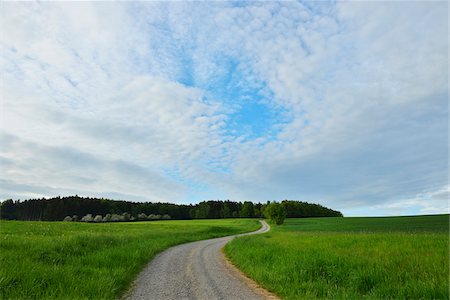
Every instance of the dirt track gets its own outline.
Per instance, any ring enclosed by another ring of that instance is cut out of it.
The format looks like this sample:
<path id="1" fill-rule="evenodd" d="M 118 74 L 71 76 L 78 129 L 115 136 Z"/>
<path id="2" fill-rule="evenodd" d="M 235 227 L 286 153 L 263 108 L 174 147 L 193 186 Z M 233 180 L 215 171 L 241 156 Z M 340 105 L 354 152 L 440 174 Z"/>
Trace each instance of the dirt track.
<path id="1" fill-rule="evenodd" d="M 230 240 L 239 235 L 199 241 L 180 245 L 170 248 L 156 256 L 139 275 L 134 284 L 133 288 L 128 294 L 127 299 L 219 299 L 264 299 L 267 295 L 259 289 L 249 286 L 239 273 L 227 264 L 221 251 L 222 247 Z M 256 231 L 241 235 L 256 234 L 267 232 L 270 228 L 266 222 L 261 221 L 262 227 Z"/>

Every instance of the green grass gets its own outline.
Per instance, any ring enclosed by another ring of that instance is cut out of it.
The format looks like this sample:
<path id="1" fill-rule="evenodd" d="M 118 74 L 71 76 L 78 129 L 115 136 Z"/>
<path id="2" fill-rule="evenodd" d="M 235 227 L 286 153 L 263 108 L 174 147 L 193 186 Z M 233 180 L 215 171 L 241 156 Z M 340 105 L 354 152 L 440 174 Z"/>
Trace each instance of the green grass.
<path id="1" fill-rule="evenodd" d="M 112 299 L 120 297 L 147 262 L 159 252 L 171 246 L 191 241 L 216 237 L 255 230 L 260 227 L 258 220 L 229 219 L 225 220 L 204 220 L 93 224 L 81 223 L 0 221 L 0 299 L 49 299 L 53 298 L 64 299 Z"/>
<path id="2" fill-rule="evenodd" d="M 285 299 L 313 299 L 317 298 L 350 299 L 449 299 L 449 215 L 439 215 L 437 216 L 425 216 L 382 218 L 331 218 L 287 219 L 284 225 L 275 227 L 267 234 L 255 236 L 247 236 L 235 239 L 226 246 L 225 251 L 231 260 L 249 276 L 266 288 Z"/>
<path id="3" fill-rule="evenodd" d="M 284 225 L 278 229 L 285 231 L 317 231 L 340 232 L 437 232 L 448 233 L 449 229 L 449 215 L 434 215 L 432 216 L 413 216 L 391 217 L 354 217 L 338 218 L 340 217 L 320 218 L 287 219 Z"/>

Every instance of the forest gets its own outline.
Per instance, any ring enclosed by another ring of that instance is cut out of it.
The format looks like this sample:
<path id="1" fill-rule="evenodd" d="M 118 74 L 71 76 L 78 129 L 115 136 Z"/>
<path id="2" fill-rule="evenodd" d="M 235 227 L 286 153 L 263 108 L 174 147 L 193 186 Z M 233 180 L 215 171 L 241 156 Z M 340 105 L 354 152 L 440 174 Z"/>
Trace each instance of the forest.
<path id="1" fill-rule="evenodd" d="M 129 214 L 131 220 L 139 220 L 139 214 L 165 216 L 172 219 L 209 219 L 232 218 L 258 218 L 263 217 L 264 207 L 271 202 L 268 201 L 264 204 L 247 201 L 243 202 L 238 202 L 227 200 L 215 200 L 203 201 L 197 204 L 178 204 L 170 203 L 134 202 L 101 198 L 81 197 L 77 196 L 31 199 L 22 201 L 9 199 L 2 202 L 0 206 L 0 218 L 11 220 L 48 221 L 62 221 L 66 216 L 81 218 L 87 214 L 104 216 L 110 214 L 122 215 Z M 318 204 L 312 204 L 305 202 L 290 200 L 285 200 L 281 202 L 288 218 L 315 217 L 339 217 L 343 216 L 341 212 L 330 209 Z"/>

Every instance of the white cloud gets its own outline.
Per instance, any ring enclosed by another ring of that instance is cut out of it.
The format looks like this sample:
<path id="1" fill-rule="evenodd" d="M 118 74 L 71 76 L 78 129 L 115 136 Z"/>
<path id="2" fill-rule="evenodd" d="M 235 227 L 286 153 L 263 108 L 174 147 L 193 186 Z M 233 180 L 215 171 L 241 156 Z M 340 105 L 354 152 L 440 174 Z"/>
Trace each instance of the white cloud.
<path id="1" fill-rule="evenodd" d="M 70 192 L 78 189 L 93 193 L 108 192 L 145 198 L 189 201 L 221 196 L 238 200 L 260 200 L 290 198 L 320 202 L 345 211 L 357 206 L 377 209 L 421 203 L 421 212 L 440 210 L 432 202 L 433 197 L 416 197 L 447 185 L 448 47 L 446 3 L 395 2 L 389 3 L 251 3 L 236 8 L 230 3 L 147 3 L 35 3 L 31 5 L 5 3 L 1 14 L 2 46 L 2 131 L 22 143 L 13 154 L 3 150 L 2 174 L 10 186 L 52 186 Z M 271 127 L 280 131 L 275 137 L 268 134 L 253 138 L 238 136 L 227 129 L 232 114 L 254 98 L 275 111 L 284 111 Z M 94 161 L 106 176 L 102 179 L 102 191 L 88 183 L 97 177 L 92 169 L 79 181 L 76 155 L 52 156 L 53 151 L 66 152 L 62 146 L 70 147 L 67 153 L 82 153 Z M 32 161 L 33 154 L 25 150 L 25 142 L 47 159 L 39 164 Z M 67 174 L 56 179 L 50 176 L 63 161 L 67 166 Z M 36 171 L 31 175 L 24 171 L 28 167 Z"/>
<path id="2" fill-rule="evenodd" d="M 449 186 L 444 187 L 439 189 L 418 194 L 411 198 L 398 200 L 391 203 L 387 203 L 371 206 L 361 207 L 357 209 L 349 209 L 350 215 L 397 215 L 420 214 L 435 214 L 450 213 L 449 202 L 448 203 L 449 195 Z"/>
<path id="3" fill-rule="evenodd" d="M 37 197 L 46 195 L 45 191 L 59 191 L 63 192 L 70 191 L 85 195 L 107 193 L 113 193 L 131 196 L 133 200 L 138 199 L 161 201 L 170 199 L 175 202 L 186 192 L 184 187 L 168 178 L 143 167 L 123 160 L 106 158 L 81 151 L 69 146 L 45 146 L 24 140 L 12 135 L 2 134 L 1 139 L 2 149 L 2 173 L 4 178 L 2 186 L 6 193 L 14 192 L 7 197 L 33 193 L 33 189 L 37 191 L 33 194 Z M 18 186 L 26 186 L 33 187 L 29 190 L 19 191 L 12 189 Z"/>
<path id="4" fill-rule="evenodd" d="M 446 52 L 447 38 L 445 28 L 446 16 L 441 3 L 429 8 L 427 4 L 400 3 L 390 7 L 358 4 L 360 11 L 348 16 L 345 11 L 354 7 L 346 3 L 338 8 L 341 15 L 314 16 L 306 25 L 293 26 L 298 10 L 292 9 L 292 16 L 272 15 L 265 28 L 254 31 L 240 25 L 240 14 L 229 19 L 223 27 L 230 28 L 226 41 L 232 45 L 245 35 L 249 59 L 258 74 L 274 92 L 274 101 L 288 107 L 293 115 L 293 122 L 284 127 L 277 141 L 268 143 L 261 149 L 253 143 L 240 146 L 243 151 L 236 157 L 231 179 L 222 184 L 232 197 L 250 199 L 304 198 L 327 202 L 335 207 L 347 209 L 355 204 L 393 202 L 404 197 L 412 197 L 421 191 L 445 184 L 447 176 L 446 151 L 448 78 Z M 260 32 L 269 33 L 276 42 L 259 37 Z M 403 18 L 397 18 L 395 12 L 400 10 L 407 12 Z"/>

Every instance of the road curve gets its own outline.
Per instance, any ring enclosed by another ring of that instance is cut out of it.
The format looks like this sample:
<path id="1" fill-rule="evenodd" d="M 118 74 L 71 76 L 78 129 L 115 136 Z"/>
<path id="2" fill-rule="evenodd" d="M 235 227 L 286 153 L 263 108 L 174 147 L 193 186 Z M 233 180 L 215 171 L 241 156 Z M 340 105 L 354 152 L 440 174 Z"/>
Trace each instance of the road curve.
<path id="1" fill-rule="evenodd" d="M 261 221 L 262 227 L 258 230 L 253 232 L 219 238 L 198 241 L 179 245 L 166 250 L 155 257 L 138 276 L 132 288 L 125 299 L 130 300 L 157 299 L 209 299 L 264 299 L 265 295 L 256 289 L 248 287 L 239 274 L 228 267 L 221 250 L 224 245 L 235 237 L 244 235 L 264 233 L 271 229 L 265 221 Z"/>

